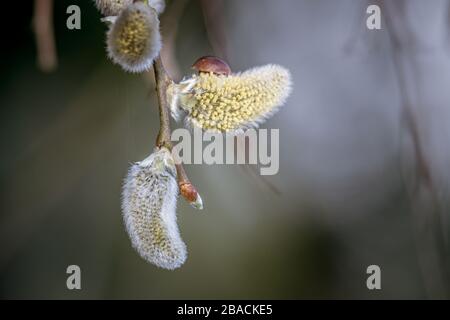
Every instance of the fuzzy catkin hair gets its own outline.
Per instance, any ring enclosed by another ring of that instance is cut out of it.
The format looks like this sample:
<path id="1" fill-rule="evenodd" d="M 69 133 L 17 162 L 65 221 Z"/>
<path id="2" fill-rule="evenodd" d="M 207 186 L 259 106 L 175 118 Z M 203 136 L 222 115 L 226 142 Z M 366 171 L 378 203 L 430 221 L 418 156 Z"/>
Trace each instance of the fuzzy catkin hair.
<path id="1" fill-rule="evenodd" d="M 107 35 L 107 47 L 110 58 L 117 64 L 118 64 L 126 71 L 137 73 L 148 70 L 159 53 L 162 46 L 159 28 L 159 20 L 155 11 L 146 4 L 142 2 L 136 2 L 126 7 L 120 14 L 110 28 Z"/>
<path id="2" fill-rule="evenodd" d="M 116 16 L 125 8 L 129 5 L 133 3 L 133 0 L 95 0 L 96 5 L 99 11 L 105 16 Z"/>
<path id="3" fill-rule="evenodd" d="M 170 86 L 168 92 L 168 98 L 170 102 L 172 114 L 175 119 L 180 118 L 182 113 L 186 115 L 185 122 L 187 126 L 196 127 L 206 131 L 236 134 L 241 132 L 247 128 L 256 127 L 276 112 L 285 102 L 291 91 L 291 76 L 289 70 L 277 65 L 267 65 L 248 70 L 242 73 L 227 75 L 221 75 L 210 73 L 201 73 L 179 83 Z"/>
<path id="4" fill-rule="evenodd" d="M 159 15 L 164 12 L 165 6 L 165 1 L 163 0 L 148 0 L 148 5 L 154 9 L 157 13 Z"/>
<path id="5" fill-rule="evenodd" d="M 185 261 L 187 257 L 186 245 L 181 238 L 176 221 L 176 203 L 179 191 L 176 179 L 176 168 L 170 152 L 166 148 L 161 148 L 142 161 L 132 165 L 126 178 L 123 189 L 122 211 L 125 224 L 134 248 L 147 261 L 159 267 L 172 270 L 181 266 Z"/>

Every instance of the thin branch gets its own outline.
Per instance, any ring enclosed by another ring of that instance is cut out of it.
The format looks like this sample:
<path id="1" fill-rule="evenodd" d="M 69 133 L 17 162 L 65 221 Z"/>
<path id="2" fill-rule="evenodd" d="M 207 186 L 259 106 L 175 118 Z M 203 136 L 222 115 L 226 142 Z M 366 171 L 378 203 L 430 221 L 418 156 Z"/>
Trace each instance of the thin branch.
<path id="1" fill-rule="evenodd" d="M 50 72 L 55 70 L 57 66 L 57 58 L 53 24 L 53 0 L 34 0 L 33 28 L 35 33 L 37 49 L 37 64 L 40 69 L 45 72 Z"/>

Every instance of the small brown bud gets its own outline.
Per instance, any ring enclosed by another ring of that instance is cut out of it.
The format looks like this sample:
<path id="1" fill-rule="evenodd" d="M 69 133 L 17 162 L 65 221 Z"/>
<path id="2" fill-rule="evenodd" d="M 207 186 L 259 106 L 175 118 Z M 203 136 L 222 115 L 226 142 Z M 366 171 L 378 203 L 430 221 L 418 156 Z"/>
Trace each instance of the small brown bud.
<path id="1" fill-rule="evenodd" d="M 189 182 L 180 182 L 179 185 L 180 193 L 194 208 L 199 209 L 203 209 L 203 204 L 202 200 L 195 187 Z"/>
<path id="2" fill-rule="evenodd" d="M 192 68 L 200 72 L 212 73 L 222 75 L 227 75 L 231 74 L 231 69 L 227 63 L 223 60 L 217 57 L 211 56 L 205 56 L 200 58 L 193 64 Z"/>

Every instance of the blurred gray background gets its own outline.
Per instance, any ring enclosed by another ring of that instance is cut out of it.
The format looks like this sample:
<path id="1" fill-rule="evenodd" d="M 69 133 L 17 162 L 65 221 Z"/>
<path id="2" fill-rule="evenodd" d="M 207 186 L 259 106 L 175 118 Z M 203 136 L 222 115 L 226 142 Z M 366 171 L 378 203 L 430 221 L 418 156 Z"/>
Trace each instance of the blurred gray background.
<path id="1" fill-rule="evenodd" d="M 325 298 L 391 299 L 448 298 L 449 294 L 450 115 L 450 2 L 446 0 L 421 1 L 303 0 L 251 0 L 169 1 L 161 20 L 165 46 L 162 57 L 176 79 L 191 74 L 190 66 L 199 56 L 214 54 L 227 59 L 236 72 L 267 63 L 279 63 L 292 71 L 294 89 L 286 105 L 262 127 L 280 129 L 280 171 L 276 176 L 257 177 L 258 168 L 235 165 L 189 165 L 185 168 L 204 199 L 205 209 L 200 213 L 180 199 L 178 207 L 179 226 L 189 254 L 186 264 L 176 271 L 161 270 L 145 262 L 133 250 L 122 223 L 120 207 L 121 183 L 130 163 L 142 159 L 151 152 L 159 126 L 152 72 L 143 76 L 127 74 L 108 60 L 105 53 L 105 27 L 91 0 L 57 0 L 53 9 L 58 68 L 47 74 L 37 67 L 34 35 L 30 27 L 33 13 L 33 3 L 11 5 L 21 12 L 16 29 L 5 36 L 9 46 L 2 50 L 0 86 L 0 297 L 10 299 L 120 299 L 213 299 L 217 298 L 272 299 Z M 69 291 L 66 287 L 66 268 L 73 263 L 82 269 L 82 291 Z M 366 267 L 379 264 L 382 274 L 382 289 L 371 291 L 366 288 Z M 378 4 L 382 11 L 382 30 L 366 29 L 367 5 Z M 80 5 L 82 30 L 66 29 L 66 7 L 71 4 Z"/>

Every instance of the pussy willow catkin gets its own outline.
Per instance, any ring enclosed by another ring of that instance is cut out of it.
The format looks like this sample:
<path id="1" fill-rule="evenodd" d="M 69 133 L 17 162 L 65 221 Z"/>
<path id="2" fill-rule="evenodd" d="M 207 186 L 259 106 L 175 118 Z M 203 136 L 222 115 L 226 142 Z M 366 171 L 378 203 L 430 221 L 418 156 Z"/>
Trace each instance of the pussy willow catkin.
<path id="1" fill-rule="evenodd" d="M 118 16 L 121 11 L 134 2 L 134 0 L 95 0 L 96 5 L 101 14 L 105 16 Z M 165 0 L 147 0 L 148 5 L 155 10 L 157 14 L 161 14 L 165 8 Z"/>
<path id="2" fill-rule="evenodd" d="M 176 179 L 176 168 L 171 153 L 166 148 L 161 148 L 142 161 L 132 165 L 126 178 L 123 189 L 123 197 L 122 206 L 124 221 L 133 246 L 145 260 L 159 267 L 167 269 L 174 269 L 179 267 L 185 262 L 187 255 L 186 247 L 180 235 L 176 220 L 176 203 L 179 191 Z"/>
<path id="3" fill-rule="evenodd" d="M 277 65 L 267 65 L 248 70 L 242 73 L 223 75 L 202 72 L 178 84 L 173 84 L 169 87 L 168 96 L 171 105 L 172 115 L 177 119 L 185 115 L 185 123 L 189 126 L 197 127 L 207 131 L 215 132 L 238 133 L 249 127 L 256 127 L 276 112 L 285 102 L 291 91 L 291 78 L 289 70 Z"/>
<path id="4" fill-rule="evenodd" d="M 123 9 L 117 18 L 110 28 L 107 35 L 107 45 L 108 53 L 113 62 L 117 63 L 126 71 L 138 73 L 148 70 L 159 53 L 162 46 L 159 28 L 159 20 L 156 11 L 147 4 L 142 2 L 136 2 Z"/>

